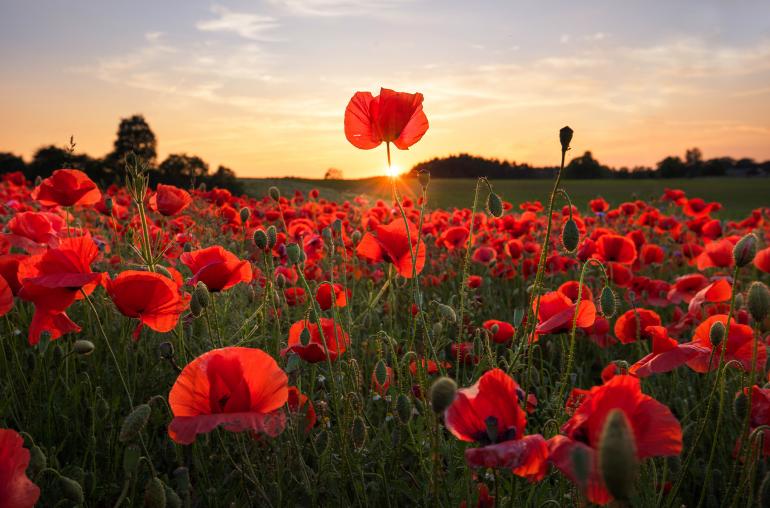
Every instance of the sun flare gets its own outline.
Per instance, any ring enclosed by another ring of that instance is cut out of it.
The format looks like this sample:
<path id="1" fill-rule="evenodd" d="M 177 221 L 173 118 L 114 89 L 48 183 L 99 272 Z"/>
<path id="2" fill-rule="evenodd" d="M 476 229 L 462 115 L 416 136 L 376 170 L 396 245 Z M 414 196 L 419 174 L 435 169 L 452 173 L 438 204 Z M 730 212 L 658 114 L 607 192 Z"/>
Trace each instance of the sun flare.
<path id="1" fill-rule="evenodd" d="M 398 166 L 393 164 L 385 167 L 385 175 L 391 178 L 396 178 L 401 175 L 402 171 L 402 169 Z"/>

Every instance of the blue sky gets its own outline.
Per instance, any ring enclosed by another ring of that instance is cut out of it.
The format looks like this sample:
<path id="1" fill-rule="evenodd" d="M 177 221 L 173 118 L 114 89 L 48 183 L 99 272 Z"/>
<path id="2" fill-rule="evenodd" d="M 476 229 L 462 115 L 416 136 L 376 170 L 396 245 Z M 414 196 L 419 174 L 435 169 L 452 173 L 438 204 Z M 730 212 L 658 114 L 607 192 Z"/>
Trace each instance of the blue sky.
<path id="1" fill-rule="evenodd" d="M 348 144 L 342 132 L 342 115 L 348 99 L 356 90 L 378 91 L 380 86 L 423 94 L 431 128 L 421 142 L 394 158 L 404 167 L 434 156 L 465 152 L 544 164 L 556 162 L 556 131 L 566 123 L 576 129 L 575 152 L 591 149 L 600 160 L 615 165 L 651 164 L 665 156 L 698 145 L 707 157 L 726 155 L 770 159 L 770 1 L 511 1 L 355 0 L 175 1 L 3 1 L 0 5 L 0 55 L 5 66 L 0 86 L 0 149 L 29 155 L 43 143 L 64 144 L 72 133 L 81 149 L 97 156 L 109 152 L 120 117 L 143 112 L 158 136 L 161 156 L 174 152 L 196 153 L 213 164 L 224 164 L 244 175 L 322 175 L 326 167 L 339 167 L 349 178 L 381 173 L 384 160 L 382 150 L 360 151 Z"/>

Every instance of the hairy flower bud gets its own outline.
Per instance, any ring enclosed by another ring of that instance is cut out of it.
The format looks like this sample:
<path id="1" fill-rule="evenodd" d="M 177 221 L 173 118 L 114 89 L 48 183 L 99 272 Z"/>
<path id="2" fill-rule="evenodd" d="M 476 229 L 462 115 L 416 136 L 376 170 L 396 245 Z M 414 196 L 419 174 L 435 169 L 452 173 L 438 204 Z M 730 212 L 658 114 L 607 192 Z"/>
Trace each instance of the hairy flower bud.
<path id="1" fill-rule="evenodd" d="M 437 413 L 442 413 L 453 403 L 457 390 L 457 384 L 453 379 L 446 377 L 440 377 L 434 382 L 430 388 L 429 395 L 432 409 Z"/>
<path id="2" fill-rule="evenodd" d="M 249 208 L 245 207 L 242 207 L 239 212 L 241 220 L 244 223 L 248 221 L 251 213 Z"/>
<path id="3" fill-rule="evenodd" d="M 268 243 L 268 237 L 265 231 L 261 229 L 257 229 L 254 233 L 253 240 L 257 248 L 261 250 L 266 250 Z"/>
<path id="4" fill-rule="evenodd" d="M 455 310 L 451 306 L 444 304 L 439 303 L 437 304 L 439 312 L 443 318 L 453 323 L 457 321 L 457 316 Z"/>
<path id="5" fill-rule="evenodd" d="M 737 267 L 745 267 L 753 261 L 757 251 L 757 237 L 753 234 L 749 233 L 741 238 L 735 245 L 733 251 L 734 259 Z"/>
<path id="6" fill-rule="evenodd" d="M 574 131 L 570 127 L 566 126 L 560 129 L 559 135 L 560 143 L 562 148 L 562 152 L 569 150 Z"/>
<path id="7" fill-rule="evenodd" d="M 274 201 L 278 202 L 280 199 L 281 195 L 280 191 L 277 187 L 273 186 L 271 186 L 268 191 L 269 195 Z"/>
<path id="8" fill-rule="evenodd" d="M 291 264 L 297 265 L 301 260 L 301 249 L 297 243 L 291 243 L 286 246 L 286 251 L 287 257 Z"/>
<path id="9" fill-rule="evenodd" d="M 267 245 L 268 249 L 273 249 L 277 242 L 277 229 L 272 225 L 268 227 L 266 232 L 268 241 L 267 240 Z"/>
<path id="10" fill-rule="evenodd" d="M 770 291 L 766 285 L 759 281 L 754 281 L 750 287 L 748 293 L 748 308 L 751 315 L 755 322 L 761 322 L 767 317 L 770 310 Z"/>
<path id="11" fill-rule="evenodd" d="M 577 223 L 571 218 L 565 222 L 562 231 L 562 243 L 566 251 L 570 253 L 575 252 L 578 246 L 580 235 Z"/>
<path id="12" fill-rule="evenodd" d="M 79 505 L 85 502 L 83 490 L 81 485 L 75 479 L 60 475 L 58 478 L 59 485 L 62 493 L 66 499 Z"/>
<path id="13" fill-rule="evenodd" d="M 73 345 L 73 352 L 81 356 L 87 356 L 94 352 L 95 347 L 94 344 L 90 341 L 82 339 L 76 340 Z"/>
<path id="14" fill-rule="evenodd" d="M 210 302 L 210 296 L 209 291 L 205 283 L 198 281 L 194 290 L 193 297 L 203 309 L 207 308 Z"/>
<path id="15" fill-rule="evenodd" d="M 614 316 L 617 310 L 617 298 L 613 290 L 609 286 L 605 286 L 602 290 L 600 297 L 601 311 L 605 318 L 610 318 Z"/>
<path id="16" fill-rule="evenodd" d="M 380 386 L 384 386 L 387 381 L 387 367 L 384 361 L 381 358 L 376 364 L 374 370 L 375 379 Z"/>
<path id="17" fill-rule="evenodd" d="M 742 421 L 746 416 L 748 409 L 749 404 L 747 395 L 741 390 L 736 396 L 733 402 L 733 411 L 734 415 L 738 420 Z"/>
<path id="18" fill-rule="evenodd" d="M 158 347 L 161 358 L 168 360 L 172 359 L 174 356 L 174 345 L 170 342 L 166 341 L 161 343 L 160 343 Z"/>
<path id="19" fill-rule="evenodd" d="M 715 321 L 712 325 L 709 332 L 709 338 L 711 343 L 713 347 L 718 347 L 722 342 L 725 337 L 726 329 L 724 323 L 719 321 Z"/>
<path id="20" fill-rule="evenodd" d="M 355 448 L 360 450 L 365 444 L 367 436 L 367 430 L 366 425 L 363 419 L 359 414 L 353 420 L 351 431 L 351 437 Z"/>
<path id="21" fill-rule="evenodd" d="M 396 414 L 400 422 L 405 425 L 410 421 L 412 414 L 413 406 L 409 397 L 401 392 L 398 397 L 396 401 Z"/>
<path id="22" fill-rule="evenodd" d="M 143 429 L 146 425 L 151 414 L 151 407 L 147 404 L 142 404 L 135 407 L 133 411 L 125 418 L 121 427 L 119 435 L 119 441 L 124 443 L 133 440 Z"/>
<path id="23" fill-rule="evenodd" d="M 619 409 L 613 409 L 607 417 L 601 435 L 599 445 L 599 464 L 601 475 L 608 490 L 613 497 L 624 502 L 631 498 L 637 473 L 638 462 L 636 455 L 636 448 L 632 429 L 624 412 Z"/>
<path id="24" fill-rule="evenodd" d="M 145 506 L 149 508 L 165 508 L 167 503 L 165 487 L 162 481 L 158 477 L 154 477 L 149 479 L 145 487 L 144 498 Z"/>
<path id="25" fill-rule="evenodd" d="M 419 170 L 417 173 L 419 183 L 424 190 L 428 187 L 430 180 L 430 172 L 427 170 Z"/>
<path id="26" fill-rule="evenodd" d="M 498 218 L 502 216 L 504 211 L 502 201 L 500 197 L 495 192 L 490 192 L 487 198 L 487 212 L 494 217 Z"/>

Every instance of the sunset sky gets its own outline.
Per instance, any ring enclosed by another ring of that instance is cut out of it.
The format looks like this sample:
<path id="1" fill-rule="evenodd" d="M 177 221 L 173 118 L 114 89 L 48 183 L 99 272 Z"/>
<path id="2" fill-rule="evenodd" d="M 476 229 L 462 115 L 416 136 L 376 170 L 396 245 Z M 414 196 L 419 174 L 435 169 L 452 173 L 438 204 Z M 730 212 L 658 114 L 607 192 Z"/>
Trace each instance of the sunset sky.
<path id="1" fill-rule="evenodd" d="M 2 0 L 0 7 L 0 55 L 3 69 L 0 84 L 0 150 L 29 156 L 43 144 L 64 145 L 73 134 L 80 150 L 98 157 L 110 152 L 120 118 L 141 112 L 158 136 L 159 157 L 181 152 L 198 155 L 215 167 L 222 163 L 243 176 L 321 176 L 328 167 L 340 168 L 349 179 L 384 173 L 385 147 L 363 152 L 348 143 L 343 132 L 343 113 L 348 100 L 357 89 L 378 93 L 380 86 L 425 94 L 424 107 L 431 125 L 423 140 L 408 151 L 394 153 L 394 163 L 405 168 L 428 158 L 463 152 L 546 165 L 558 163 L 558 129 L 567 123 L 575 130 L 574 155 L 590 149 L 600 161 L 615 166 L 651 165 L 668 154 L 683 154 L 688 147 L 699 146 L 706 157 L 726 156 L 770 159 L 770 0 L 626 1 L 313 0 L 209 1 Z"/>

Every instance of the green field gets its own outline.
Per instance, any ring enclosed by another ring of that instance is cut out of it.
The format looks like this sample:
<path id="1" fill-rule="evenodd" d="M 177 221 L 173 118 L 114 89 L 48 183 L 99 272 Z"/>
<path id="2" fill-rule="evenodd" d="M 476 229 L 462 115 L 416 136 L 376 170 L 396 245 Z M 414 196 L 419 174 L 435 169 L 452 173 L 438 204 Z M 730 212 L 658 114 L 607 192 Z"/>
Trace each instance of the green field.
<path id="1" fill-rule="evenodd" d="M 717 201 L 725 205 L 719 215 L 724 218 L 734 219 L 745 217 L 754 208 L 770 206 L 770 178 L 702 178 L 698 179 L 648 180 L 566 180 L 563 184 L 575 204 L 582 209 L 586 207 L 589 200 L 601 195 L 614 206 L 626 201 L 638 198 L 647 199 L 660 197 L 665 187 L 684 189 L 690 197 L 700 197 L 708 201 Z M 386 177 L 355 180 L 267 179 L 244 179 L 247 193 L 253 196 L 264 196 L 270 186 L 278 186 L 285 195 L 295 190 L 307 191 L 313 188 L 318 189 L 323 197 L 334 200 L 347 199 L 363 194 L 375 198 L 386 198 L 390 196 L 390 187 Z M 472 205 L 475 182 L 470 179 L 432 179 L 430 186 L 429 200 L 431 206 L 445 208 L 468 207 Z M 492 182 L 495 189 L 504 199 L 517 205 L 521 202 L 535 200 L 546 201 L 553 183 L 547 180 L 497 180 Z M 401 178 L 400 189 L 406 195 L 416 195 L 419 189 L 416 180 Z"/>

